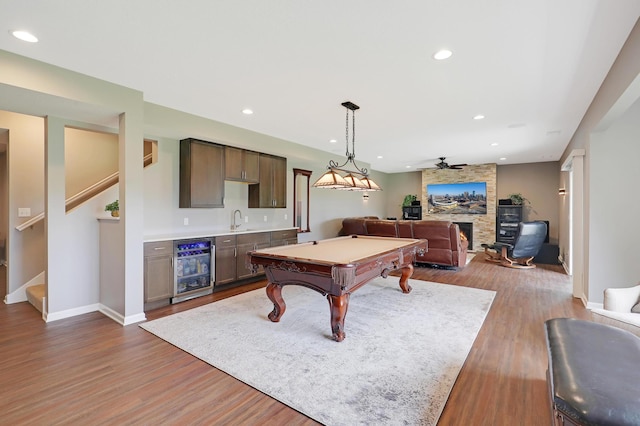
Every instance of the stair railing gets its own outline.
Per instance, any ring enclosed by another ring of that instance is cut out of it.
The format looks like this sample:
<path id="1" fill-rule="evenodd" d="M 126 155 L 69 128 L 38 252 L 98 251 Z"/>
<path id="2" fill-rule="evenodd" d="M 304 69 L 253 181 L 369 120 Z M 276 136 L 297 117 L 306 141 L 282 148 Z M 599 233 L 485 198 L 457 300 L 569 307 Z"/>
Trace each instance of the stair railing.
<path id="1" fill-rule="evenodd" d="M 80 205 L 119 182 L 119 172 L 115 172 L 105 178 L 81 191 L 77 194 L 65 200 L 65 211 L 67 212 Z M 44 219 L 45 213 L 43 212 L 16 226 L 15 230 L 22 231 L 33 226 Z M 152 164 L 152 152 L 144 157 L 143 161 L 144 167 Z"/>

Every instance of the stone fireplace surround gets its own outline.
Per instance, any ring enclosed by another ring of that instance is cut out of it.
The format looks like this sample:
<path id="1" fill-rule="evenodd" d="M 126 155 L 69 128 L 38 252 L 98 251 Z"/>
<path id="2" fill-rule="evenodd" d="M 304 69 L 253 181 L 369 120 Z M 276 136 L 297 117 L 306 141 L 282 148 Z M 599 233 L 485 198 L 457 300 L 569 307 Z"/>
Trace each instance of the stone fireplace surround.
<path id="1" fill-rule="evenodd" d="M 473 222 L 473 247 L 469 249 L 474 251 L 484 243 L 492 244 L 495 240 L 497 193 L 497 179 L 496 174 L 498 166 L 494 163 L 489 164 L 464 166 L 461 170 L 441 169 L 427 169 L 422 171 L 422 189 L 421 200 L 423 220 L 445 220 L 453 222 Z M 442 214 L 429 214 L 426 189 L 427 184 L 442 183 L 462 183 L 465 182 L 486 182 L 487 190 L 487 215 Z"/>

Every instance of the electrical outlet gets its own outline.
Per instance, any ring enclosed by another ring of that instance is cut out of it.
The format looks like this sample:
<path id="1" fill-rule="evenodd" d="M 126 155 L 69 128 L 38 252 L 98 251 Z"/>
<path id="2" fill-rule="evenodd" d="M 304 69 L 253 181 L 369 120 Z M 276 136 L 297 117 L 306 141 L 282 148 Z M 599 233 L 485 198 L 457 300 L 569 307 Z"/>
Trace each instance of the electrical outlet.
<path id="1" fill-rule="evenodd" d="M 245 223 L 248 223 L 249 222 L 249 218 L 246 214 L 245 216 Z"/>
<path id="2" fill-rule="evenodd" d="M 186 226 L 190 225 L 189 224 L 189 218 L 187 217 L 186 216 L 183 220 L 183 224 Z"/>
<path id="3" fill-rule="evenodd" d="M 288 219 L 288 215 L 286 214 L 284 214 L 284 220 L 287 220 Z"/>
<path id="4" fill-rule="evenodd" d="M 262 218 L 264 218 L 264 222 L 267 222 L 267 216 L 266 215 Z"/>
<path id="5" fill-rule="evenodd" d="M 29 208 L 18 208 L 18 217 L 31 217 L 31 209 Z"/>

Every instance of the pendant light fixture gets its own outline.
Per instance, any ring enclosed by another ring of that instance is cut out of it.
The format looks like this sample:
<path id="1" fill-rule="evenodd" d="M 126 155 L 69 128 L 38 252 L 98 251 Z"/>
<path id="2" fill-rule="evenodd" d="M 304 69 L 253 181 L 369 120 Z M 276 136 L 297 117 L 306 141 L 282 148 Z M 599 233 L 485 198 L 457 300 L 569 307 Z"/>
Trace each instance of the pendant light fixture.
<path id="1" fill-rule="evenodd" d="M 355 162 L 355 111 L 360 107 L 353 103 L 348 101 L 340 104 L 346 108 L 346 154 L 347 160 L 341 165 L 331 159 L 326 171 L 313 185 L 313 187 L 329 189 L 357 190 L 358 191 L 379 191 L 382 189 L 373 181 L 369 177 L 367 168 L 359 168 Z M 351 138 L 351 151 L 349 148 L 349 114 L 350 110 L 352 127 Z M 350 163 L 355 170 L 344 168 Z M 340 173 L 346 173 L 343 177 Z"/>

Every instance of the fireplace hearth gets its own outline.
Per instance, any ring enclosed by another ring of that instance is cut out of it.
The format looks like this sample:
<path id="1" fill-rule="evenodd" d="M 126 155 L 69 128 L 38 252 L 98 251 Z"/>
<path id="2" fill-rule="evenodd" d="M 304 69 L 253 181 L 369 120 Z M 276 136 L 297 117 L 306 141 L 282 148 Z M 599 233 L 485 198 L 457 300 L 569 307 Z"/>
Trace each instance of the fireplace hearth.
<path id="1" fill-rule="evenodd" d="M 469 251 L 473 250 L 473 222 L 452 222 L 458 224 L 460 231 L 464 234 L 468 241 L 468 249 Z"/>

